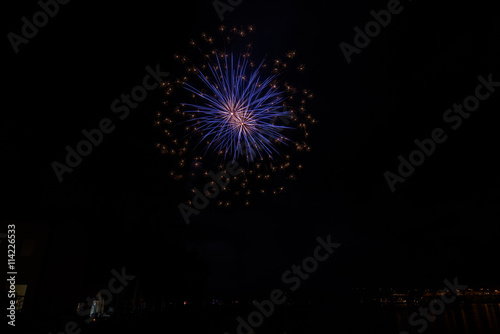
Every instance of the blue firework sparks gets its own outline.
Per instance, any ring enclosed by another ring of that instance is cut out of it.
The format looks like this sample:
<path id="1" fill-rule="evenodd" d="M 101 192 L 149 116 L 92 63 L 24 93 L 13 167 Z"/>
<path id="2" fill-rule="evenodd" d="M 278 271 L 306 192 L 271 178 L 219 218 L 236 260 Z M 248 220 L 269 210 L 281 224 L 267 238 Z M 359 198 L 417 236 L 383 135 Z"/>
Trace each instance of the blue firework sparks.
<path id="1" fill-rule="evenodd" d="M 231 29 L 220 27 L 221 34 L 215 38 L 202 32 L 201 38 L 192 40 L 182 54 L 174 54 L 174 59 L 178 61 L 178 72 L 175 79 L 168 80 L 162 84 L 166 97 L 161 111 L 157 111 L 155 124 L 160 130 L 161 139 L 155 145 L 168 160 L 169 174 L 176 181 L 185 180 L 188 188 L 206 178 L 212 182 L 209 174 L 217 169 L 222 171 L 226 162 L 247 159 L 238 178 L 242 181 L 222 190 L 216 206 L 227 207 L 237 203 L 249 206 L 253 197 L 276 195 L 286 192 L 288 183 L 300 177 L 303 167 L 304 154 L 311 151 L 308 141 L 309 129 L 316 121 L 308 111 L 308 103 L 313 97 L 312 91 L 303 86 L 308 80 L 299 79 L 305 70 L 305 65 L 301 63 L 294 50 L 286 51 L 281 57 L 268 59 L 260 65 L 251 61 L 253 45 L 250 35 L 254 31 L 253 27 L 235 27 Z M 294 131 L 285 131 L 287 126 Z M 227 191 L 226 197 L 221 193 Z"/>
<path id="2" fill-rule="evenodd" d="M 195 117 L 191 121 L 192 129 L 203 134 L 200 143 L 207 141 L 206 152 L 210 149 L 224 153 L 224 158 L 228 157 L 234 160 L 243 155 L 249 162 L 258 157 L 262 159 L 264 155 L 272 159 L 274 154 L 279 154 L 275 147 L 278 143 L 285 143 L 289 140 L 280 133 L 287 127 L 274 124 L 277 118 L 288 115 L 288 111 L 283 110 L 283 93 L 273 82 L 277 76 L 273 75 L 261 80 L 262 63 L 255 68 L 250 70 L 248 58 L 225 55 L 216 57 L 217 61 L 207 65 L 211 75 L 206 75 L 198 69 L 196 73 L 208 90 L 207 94 L 186 83 L 184 87 L 204 101 L 203 105 L 190 104 L 186 103 L 182 105 L 193 108 L 185 112 L 194 113 Z M 223 58 L 223 62 L 218 58 Z"/>

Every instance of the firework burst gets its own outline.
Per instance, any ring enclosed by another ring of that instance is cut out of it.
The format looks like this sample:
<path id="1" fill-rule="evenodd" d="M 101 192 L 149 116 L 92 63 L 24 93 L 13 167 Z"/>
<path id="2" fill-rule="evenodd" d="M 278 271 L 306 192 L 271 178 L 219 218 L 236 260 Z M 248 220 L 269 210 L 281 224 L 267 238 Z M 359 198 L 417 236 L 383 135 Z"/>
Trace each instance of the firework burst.
<path id="1" fill-rule="evenodd" d="M 197 131 L 206 132 L 201 139 L 200 143 L 210 138 L 207 150 L 212 147 L 216 151 L 224 151 L 224 158 L 230 156 L 233 161 L 243 155 L 248 162 L 253 161 L 257 156 L 261 158 L 265 155 L 272 159 L 273 154 L 279 154 L 274 145 L 278 143 L 284 143 L 287 139 L 281 134 L 282 130 L 290 127 L 274 124 L 276 118 L 288 116 L 288 111 L 283 110 L 282 103 L 284 99 L 283 94 L 277 87 L 271 84 L 275 78 L 274 74 L 261 81 L 260 71 L 262 63 L 247 76 L 248 70 L 248 59 L 240 57 L 236 60 L 233 54 L 224 56 L 222 65 L 218 57 L 215 65 L 208 64 L 212 80 L 201 71 L 197 71 L 199 77 L 213 95 L 209 95 L 188 84 L 184 85 L 186 89 L 200 97 L 205 101 L 205 105 L 183 104 L 194 109 L 185 111 L 196 115 L 191 123 L 196 123 Z"/>
<path id="2" fill-rule="evenodd" d="M 249 206 L 251 197 L 255 195 L 263 196 L 274 195 L 285 192 L 289 183 L 297 178 L 303 167 L 303 154 L 312 150 L 307 142 L 309 125 L 317 122 L 306 110 L 306 104 L 313 96 L 309 89 L 298 88 L 291 84 L 304 69 L 304 65 L 295 63 L 295 51 L 289 51 L 281 58 L 270 61 L 254 62 L 252 58 L 252 44 L 248 42 L 248 36 L 255 31 L 253 27 L 242 29 L 220 27 L 220 37 L 215 38 L 203 33 L 200 41 L 190 41 L 189 55 L 174 55 L 186 72 L 173 81 L 167 81 L 163 85 L 167 99 L 164 103 L 164 110 L 158 112 L 155 123 L 161 130 L 161 138 L 157 144 L 158 149 L 168 157 L 169 173 L 173 179 L 185 182 L 187 188 L 194 192 L 193 187 L 204 184 L 210 172 L 223 169 L 226 161 L 239 161 L 243 171 L 230 186 L 223 188 L 216 205 L 226 207 L 236 202 Z M 219 49 L 214 47 L 216 40 L 223 44 Z"/>

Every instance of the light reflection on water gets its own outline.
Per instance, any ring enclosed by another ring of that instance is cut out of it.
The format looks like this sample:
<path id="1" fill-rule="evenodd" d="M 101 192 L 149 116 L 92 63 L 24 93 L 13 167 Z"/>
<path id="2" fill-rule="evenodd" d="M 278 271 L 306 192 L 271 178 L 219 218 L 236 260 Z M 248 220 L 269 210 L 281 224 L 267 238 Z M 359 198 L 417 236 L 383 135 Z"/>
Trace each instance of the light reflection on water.
<path id="1" fill-rule="evenodd" d="M 262 328 L 255 333 L 259 334 L 276 333 L 282 334 L 283 332 L 296 333 L 319 333 L 316 329 L 319 323 L 323 333 L 356 334 L 360 333 L 383 334 L 399 334 L 402 330 L 413 334 L 423 327 L 420 325 L 412 327 L 407 320 L 414 311 L 418 312 L 418 308 L 394 307 L 382 307 L 374 306 L 361 309 L 342 309 L 328 310 L 323 308 L 295 310 L 280 320 L 279 316 L 274 319 L 278 320 L 275 328 Z M 435 321 L 429 323 L 423 334 L 500 334 L 499 320 L 500 316 L 500 304 L 458 304 L 448 306 L 442 314 L 436 316 Z"/>
<path id="2" fill-rule="evenodd" d="M 462 307 L 460 311 L 461 312 L 461 316 L 463 321 L 463 324 L 464 332 L 468 334 L 470 333 L 467 321 L 467 319 L 464 308 Z"/>
<path id="3" fill-rule="evenodd" d="M 428 328 L 422 333 L 449 333 L 472 334 L 500 334 L 500 329 L 498 319 L 500 316 L 500 304 L 474 304 L 472 305 L 458 305 L 452 308 L 448 309 L 442 314 L 437 316 L 434 322 L 429 324 Z M 413 313 L 408 311 L 398 310 L 397 323 L 401 330 L 419 329 L 419 327 L 410 328 L 407 317 L 401 324 L 400 318 L 400 314 Z"/>

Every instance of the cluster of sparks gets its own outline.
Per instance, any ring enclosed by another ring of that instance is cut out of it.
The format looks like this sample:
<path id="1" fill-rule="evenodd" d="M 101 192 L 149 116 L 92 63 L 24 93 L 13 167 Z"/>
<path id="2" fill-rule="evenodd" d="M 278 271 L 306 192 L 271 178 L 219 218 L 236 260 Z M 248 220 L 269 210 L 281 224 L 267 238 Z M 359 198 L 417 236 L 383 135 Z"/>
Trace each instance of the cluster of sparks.
<path id="1" fill-rule="evenodd" d="M 309 90 L 296 88 L 282 79 L 284 72 L 292 70 L 305 71 L 304 65 L 291 65 L 296 51 L 287 52 L 284 59 L 276 59 L 269 64 L 265 62 L 256 63 L 250 59 L 252 44 L 245 44 L 238 53 L 222 52 L 213 47 L 217 39 L 202 33 L 201 39 L 205 46 L 201 47 L 193 40 L 189 43 L 192 48 L 201 52 L 197 57 L 175 56 L 187 73 L 176 80 L 163 83 L 167 99 L 164 103 L 166 110 L 157 113 L 155 124 L 162 129 L 163 140 L 156 145 L 161 152 L 176 159 L 176 167 L 170 170 L 169 175 L 176 180 L 189 180 L 201 175 L 207 177 L 210 171 L 224 170 L 226 161 L 244 160 L 246 164 L 242 166 L 242 173 L 234 177 L 229 186 L 222 189 L 230 195 L 228 199 L 219 198 L 217 206 L 228 207 L 239 197 L 246 206 L 250 205 L 249 197 L 255 194 L 278 194 L 284 192 L 286 180 L 294 180 L 303 167 L 302 163 L 296 161 L 297 152 L 309 152 L 312 148 L 307 144 L 308 125 L 316 122 L 312 116 L 306 113 L 306 102 L 314 96 Z M 220 31 L 226 47 L 237 39 L 243 39 L 255 30 L 251 26 L 244 29 L 228 29 L 222 25 Z M 212 51 L 203 52 L 204 47 Z M 202 153 L 197 149 L 204 146 Z M 283 183 L 277 185 L 277 178 Z M 187 103 L 186 98 L 195 102 Z M 291 135 L 284 136 L 285 131 Z"/>
<path id="2" fill-rule="evenodd" d="M 274 124 L 277 118 L 287 116 L 288 112 L 283 110 L 282 104 L 283 100 L 282 94 L 272 82 L 276 76 L 272 75 L 261 82 L 259 73 L 262 63 L 247 76 L 248 68 L 248 58 L 237 58 L 237 61 L 233 54 L 224 56 L 222 65 L 218 56 L 215 65 L 208 64 L 213 82 L 202 72 L 198 70 L 198 76 L 213 95 L 204 93 L 189 84 L 185 84 L 186 89 L 205 100 L 205 105 L 183 104 L 194 109 L 185 111 L 197 114 L 193 120 L 197 123 L 196 130 L 205 133 L 201 139 L 201 143 L 208 138 L 206 151 L 214 146 L 216 151 L 224 151 L 224 158 L 230 156 L 233 161 L 243 155 L 249 163 L 257 157 L 261 158 L 266 154 L 271 160 L 274 153 L 280 154 L 274 147 L 274 143 L 283 143 L 287 140 L 282 134 L 282 130 L 289 127 Z"/>

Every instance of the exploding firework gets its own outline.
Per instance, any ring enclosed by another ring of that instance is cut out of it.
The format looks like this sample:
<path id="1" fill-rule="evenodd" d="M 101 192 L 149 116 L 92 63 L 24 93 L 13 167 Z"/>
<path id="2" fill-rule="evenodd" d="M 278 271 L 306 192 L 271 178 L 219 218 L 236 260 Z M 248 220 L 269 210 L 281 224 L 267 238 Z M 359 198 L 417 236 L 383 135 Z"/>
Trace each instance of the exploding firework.
<path id="1" fill-rule="evenodd" d="M 257 156 L 262 158 L 265 153 L 271 160 L 273 154 L 279 154 L 274 147 L 274 143 L 284 143 L 287 139 L 281 134 L 282 130 L 289 127 L 274 124 L 274 121 L 279 117 L 284 117 L 289 114 L 282 109 L 283 95 L 275 86 L 271 85 L 276 76 L 272 75 L 261 81 L 260 72 L 262 63 L 247 76 L 248 59 L 242 58 L 236 59 L 232 54 L 224 56 L 222 65 L 218 57 L 216 65 L 208 64 L 213 81 L 201 71 L 198 71 L 198 76 L 208 88 L 213 95 L 206 94 L 188 84 L 185 85 L 186 89 L 192 92 L 207 102 L 202 106 L 187 103 L 184 105 L 196 109 L 185 111 L 196 115 L 192 121 L 199 125 L 197 131 L 206 132 L 201 141 L 211 138 L 207 147 L 224 152 L 224 158 L 231 156 L 233 161 L 244 154 L 247 162 L 253 161 Z"/>
<path id="2" fill-rule="evenodd" d="M 167 98 L 164 110 L 158 112 L 155 123 L 161 130 L 161 138 L 156 146 L 169 158 L 170 175 L 173 179 L 185 182 L 187 188 L 194 192 L 194 187 L 206 182 L 209 173 L 222 170 L 227 161 L 238 161 L 242 167 L 242 171 L 228 187 L 223 187 L 223 194 L 219 195 L 217 205 L 227 207 L 236 202 L 249 206 L 250 198 L 256 194 L 264 196 L 285 192 L 285 186 L 295 179 L 303 167 L 303 154 L 312 150 L 307 142 L 309 125 L 316 122 L 312 116 L 306 112 L 306 104 L 313 96 L 308 89 L 299 89 L 290 83 L 288 73 L 304 72 L 304 65 L 294 63 L 295 51 L 286 52 L 284 59 L 256 62 L 252 60 L 252 44 L 246 40 L 254 30 L 253 26 L 243 29 L 221 27 L 219 40 L 224 44 L 219 48 L 214 47 L 216 39 L 205 34 L 201 34 L 201 42 L 190 41 L 192 56 L 174 55 L 186 71 L 176 79 L 163 84 Z"/>

